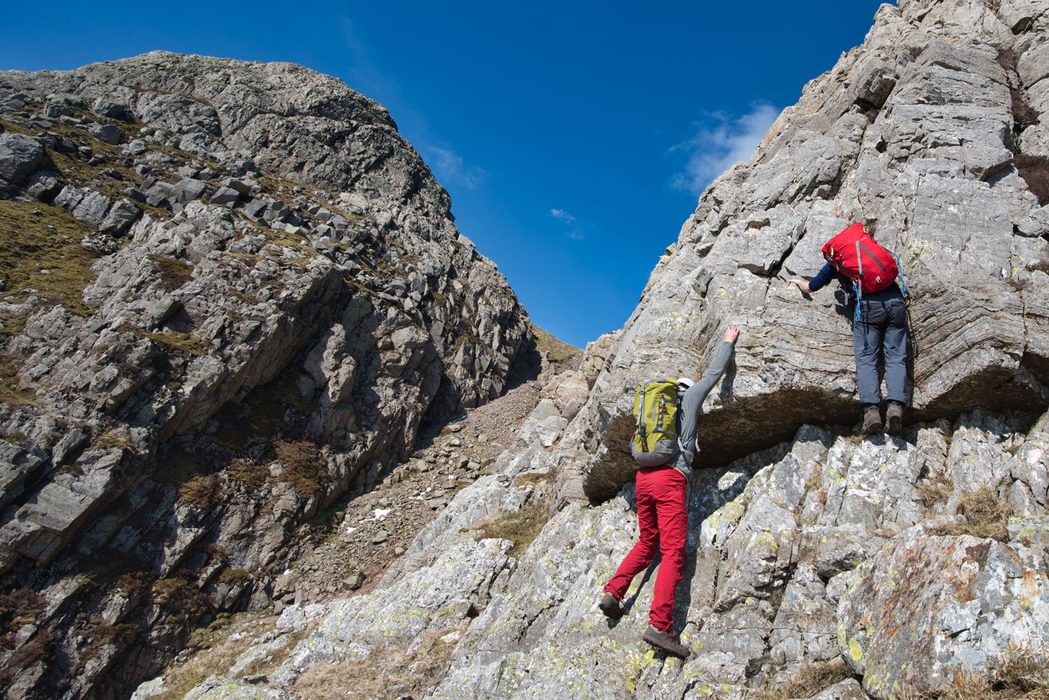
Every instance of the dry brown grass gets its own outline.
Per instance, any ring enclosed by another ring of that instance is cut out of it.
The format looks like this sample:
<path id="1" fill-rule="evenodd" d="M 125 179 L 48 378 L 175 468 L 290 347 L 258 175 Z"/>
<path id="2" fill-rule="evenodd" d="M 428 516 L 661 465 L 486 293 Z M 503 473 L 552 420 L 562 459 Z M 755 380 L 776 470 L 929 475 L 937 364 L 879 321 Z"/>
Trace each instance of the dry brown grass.
<path id="1" fill-rule="evenodd" d="M 946 502 L 953 490 L 953 484 L 945 473 L 939 472 L 926 479 L 920 481 L 916 486 L 924 506 L 928 509 L 932 509 L 937 505 Z"/>
<path id="2" fill-rule="evenodd" d="M 158 273 L 158 279 L 160 288 L 166 291 L 173 291 L 180 288 L 192 279 L 194 266 L 186 261 L 161 255 L 151 254 L 147 256 Z"/>
<path id="3" fill-rule="evenodd" d="M 43 596 L 30 588 L 22 587 L 0 596 L 0 646 L 9 648 L 13 641 L 14 635 L 22 626 L 35 622 L 37 617 L 44 609 L 46 602 Z"/>
<path id="4" fill-rule="evenodd" d="M 930 529 L 931 534 L 946 535 L 970 535 L 982 538 L 991 538 L 1001 541 L 1008 540 L 1007 526 L 1012 509 L 1008 503 L 999 499 L 994 489 L 986 486 L 963 496 L 959 504 L 959 512 L 966 520 L 962 523 L 945 525 Z"/>
<path id="5" fill-rule="evenodd" d="M 326 461 L 316 443 L 305 439 L 277 440 L 273 445 L 277 459 L 285 466 L 279 477 L 282 481 L 288 482 L 303 496 L 311 496 L 320 488 L 320 483 L 326 472 Z"/>
<path id="6" fill-rule="evenodd" d="M 97 256 L 81 246 L 80 241 L 90 229 L 76 221 L 70 214 L 61 208 L 41 203 L 0 200 L 0 279 L 4 281 L 5 299 L 25 289 L 34 289 L 36 295 L 63 306 L 80 315 L 87 315 L 91 310 L 82 300 L 83 291 L 95 278 L 90 269 Z"/>
<path id="7" fill-rule="evenodd" d="M 38 402 L 38 398 L 34 392 L 22 388 L 18 376 L 18 371 L 15 361 L 7 355 L 0 354 L 0 402 L 13 406 L 22 406 L 33 405 Z"/>
<path id="8" fill-rule="evenodd" d="M 268 480 L 269 474 L 268 469 L 252 460 L 243 458 L 237 458 L 232 460 L 226 470 L 226 472 L 230 479 L 245 484 L 246 487 L 253 491 L 262 487 Z"/>
<path id="9" fill-rule="evenodd" d="M 781 688 L 764 690 L 748 696 L 748 700 L 788 700 L 792 698 L 808 698 L 853 675 L 841 658 L 828 661 L 813 663 L 802 667 L 793 675 L 787 685 Z"/>
<path id="10" fill-rule="evenodd" d="M 1019 652 L 1008 656 L 997 670 L 992 673 L 972 674 L 957 674 L 949 686 L 941 690 L 932 692 L 905 692 L 899 696 L 897 700 L 1049 700 L 1049 669 L 1027 652 Z"/>
<path id="11" fill-rule="evenodd" d="M 375 697 L 384 700 L 406 697 L 423 697 L 443 676 L 456 643 L 442 641 L 441 637 L 456 630 L 452 628 L 425 632 L 416 654 L 412 654 L 386 649 L 375 650 L 368 658 L 312 665 L 297 680 L 294 686 L 295 696 L 303 698 L 346 698 L 350 700 L 368 700 Z"/>
<path id="12" fill-rule="evenodd" d="M 509 539 L 513 544 L 509 553 L 516 556 L 524 552 L 542 529 L 547 520 L 548 512 L 546 503 L 541 499 L 533 498 L 519 510 L 485 522 L 477 527 L 478 539 L 492 538 Z"/>
<path id="13" fill-rule="evenodd" d="M 167 670 L 164 675 L 164 690 L 159 696 L 155 696 L 156 700 L 178 700 L 212 674 L 223 674 L 236 662 L 237 658 L 256 641 L 258 633 L 273 626 L 274 618 L 260 617 L 258 613 L 242 613 L 230 616 L 220 616 L 209 625 L 195 630 L 187 648 L 195 653 L 189 660 Z M 230 639 L 234 632 L 245 632 L 236 639 Z M 261 668 L 252 672 L 264 672 L 270 669 Z M 291 642 L 287 648 L 291 648 L 295 642 Z"/>
<path id="14" fill-rule="evenodd" d="M 219 494 L 219 477 L 214 474 L 192 476 L 179 487 L 179 502 L 196 506 L 202 509 L 210 507 L 215 501 Z"/>
<path id="15" fill-rule="evenodd" d="M 556 364 L 564 363 L 575 359 L 581 356 L 581 350 L 558 339 L 547 331 L 533 325 L 532 330 L 535 337 L 537 350 L 550 362 Z"/>

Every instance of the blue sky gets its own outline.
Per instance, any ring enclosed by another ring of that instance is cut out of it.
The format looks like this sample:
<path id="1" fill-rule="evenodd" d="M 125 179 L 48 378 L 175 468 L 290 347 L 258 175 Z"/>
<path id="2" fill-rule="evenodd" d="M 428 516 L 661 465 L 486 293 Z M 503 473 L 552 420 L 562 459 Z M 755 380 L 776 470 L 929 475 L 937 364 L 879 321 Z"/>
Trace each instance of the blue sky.
<path id="1" fill-rule="evenodd" d="M 704 187 L 726 167 L 747 157 L 780 110 L 798 101 L 803 85 L 834 65 L 841 53 L 861 43 L 880 3 L 873 0 L 827 0 L 724 2 L 552 2 L 504 3 L 353 0 L 344 2 L 170 4 L 110 2 L 3 3 L 0 7 L 0 69 L 68 69 L 157 49 L 260 61 L 291 61 L 334 76 L 384 105 L 451 195 L 458 227 L 502 270 L 537 324 L 577 347 L 625 324 L 660 254 L 674 241 Z"/>

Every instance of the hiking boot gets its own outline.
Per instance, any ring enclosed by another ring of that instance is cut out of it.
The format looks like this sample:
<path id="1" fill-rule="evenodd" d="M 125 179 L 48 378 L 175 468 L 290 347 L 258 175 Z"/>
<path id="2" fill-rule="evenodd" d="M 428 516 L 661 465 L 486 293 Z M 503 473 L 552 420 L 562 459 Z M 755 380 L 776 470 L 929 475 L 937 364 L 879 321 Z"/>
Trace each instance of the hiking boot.
<path id="1" fill-rule="evenodd" d="M 903 404 L 894 401 L 890 401 L 887 406 L 886 415 L 886 432 L 890 435 L 895 436 L 899 435 L 902 431 Z"/>
<path id="2" fill-rule="evenodd" d="M 690 655 L 690 650 L 679 642 L 668 632 L 661 631 L 651 626 L 649 626 L 642 636 L 642 640 L 656 648 L 668 654 L 684 659 Z"/>
<path id="3" fill-rule="evenodd" d="M 879 407 L 875 405 L 871 405 L 866 407 L 864 411 L 861 431 L 865 435 L 873 435 L 881 432 L 883 427 Z"/>
<path id="4" fill-rule="evenodd" d="M 611 593 L 604 592 L 598 604 L 598 606 L 604 615 L 611 619 L 618 619 L 622 617 L 623 613 L 620 603 Z"/>

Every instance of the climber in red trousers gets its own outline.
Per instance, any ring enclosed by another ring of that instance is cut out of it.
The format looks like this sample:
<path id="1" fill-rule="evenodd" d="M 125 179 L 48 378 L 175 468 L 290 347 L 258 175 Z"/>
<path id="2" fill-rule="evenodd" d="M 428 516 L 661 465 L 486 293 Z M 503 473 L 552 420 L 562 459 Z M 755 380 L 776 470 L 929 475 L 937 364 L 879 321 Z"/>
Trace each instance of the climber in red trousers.
<path id="1" fill-rule="evenodd" d="M 683 658 L 690 655 L 689 649 L 680 643 L 671 632 L 676 587 L 682 577 L 688 522 L 687 496 L 692 464 L 697 448 L 697 421 L 703 401 L 720 379 L 732 357 L 734 346 L 739 334 L 739 328 L 730 324 L 710 367 L 696 384 L 685 378 L 679 379 L 680 410 L 676 414 L 677 450 L 669 462 L 659 466 L 640 466 L 635 479 L 639 538 L 604 588 L 599 607 L 606 616 L 615 620 L 622 616 L 621 602 L 633 578 L 649 566 L 659 551 L 661 559 L 654 587 L 648 628 L 641 637 L 644 641 L 665 652 Z"/>

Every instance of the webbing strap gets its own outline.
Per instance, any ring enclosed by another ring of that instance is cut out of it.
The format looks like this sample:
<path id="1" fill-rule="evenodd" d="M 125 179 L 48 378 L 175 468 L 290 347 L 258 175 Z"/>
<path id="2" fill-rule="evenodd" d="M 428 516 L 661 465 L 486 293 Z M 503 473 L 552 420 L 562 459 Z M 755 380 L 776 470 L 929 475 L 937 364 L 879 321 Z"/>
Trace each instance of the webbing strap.
<path id="1" fill-rule="evenodd" d="M 905 279 L 903 267 L 897 255 L 893 253 L 894 259 L 897 265 L 899 285 L 902 293 L 905 297 L 909 296 L 909 291 Z"/>
<path id="2" fill-rule="evenodd" d="M 882 272 L 887 274 L 887 270 L 878 258 L 867 246 L 863 245 L 861 241 L 857 240 L 857 255 L 859 258 L 859 250 L 861 249 L 866 252 L 871 259 L 881 268 Z M 861 277 L 862 275 L 862 260 L 860 260 Z"/>
<path id="3" fill-rule="evenodd" d="M 862 287 L 863 269 L 862 258 L 860 255 L 860 241 L 856 240 L 856 254 L 859 267 L 859 277 L 854 283 L 854 288 L 856 292 L 856 305 L 854 315 L 854 322 L 858 322 L 861 318 Z"/>
<path id="4" fill-rule="evenodd" d="M 647 452 L 647 432 L 645 424 L 645 395 L 647 387 L 647 382 L 643 382 L 641 386 L 640 399 L 638 410 L 638 423 L 637 427 L 641 440 L 641 452 Z"/>

